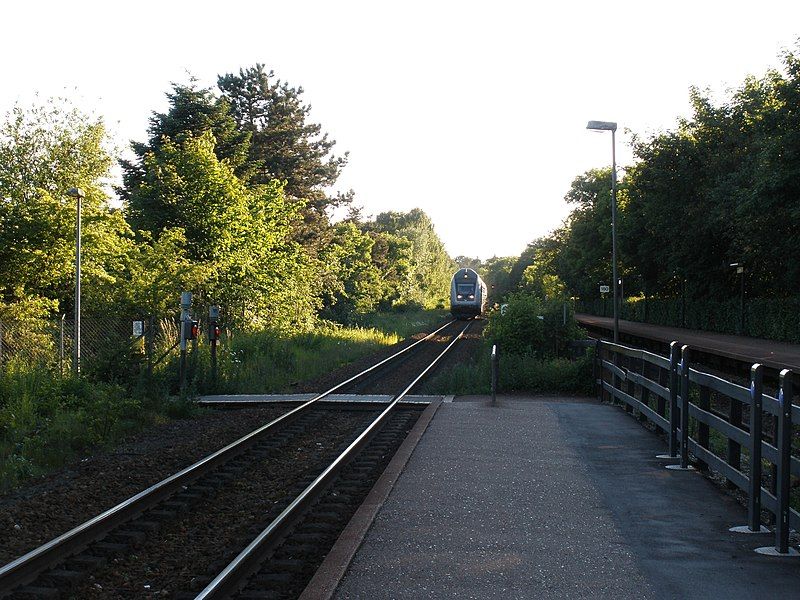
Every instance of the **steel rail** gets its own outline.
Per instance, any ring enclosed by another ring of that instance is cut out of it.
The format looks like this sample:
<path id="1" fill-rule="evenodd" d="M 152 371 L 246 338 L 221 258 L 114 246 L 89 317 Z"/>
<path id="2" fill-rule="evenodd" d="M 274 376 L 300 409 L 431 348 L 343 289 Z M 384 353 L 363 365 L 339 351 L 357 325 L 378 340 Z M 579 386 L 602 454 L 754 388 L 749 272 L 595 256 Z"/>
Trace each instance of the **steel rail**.
<path id="1" fill-rule="evenodd" d="M 465 333 L 473 322 L 469 322 L 453 339 L 443 351 L 399 394 L 395 396 L 381 414 L 302 492 L 235 558 L 196 596 L 195 600 L 214 600 L 226 598 L 236 591 L 244 580 L 256 571 L 264 557 L 298 519 L 302 510 L 314 501 L 336 475 L 361 449 L 381 427 L 398 404 L 410 391 L 439 361 Z"/>
<path id="2" fill-rule="evenodd" d="M 280 425 L 284 424 L 315 403 L 431 338 L 456 322 L 452 320 L 429 334 L 377 363 L 298 406 L 281 416 L 178 472 L 149 487 L 135 495 L 22 556 L 0 567 L 0 597 L 4 597 L 20 586 L 28 584 L 45 570 L 56 565 L 123 523 L 129 521 L 180 490 L 187 484 L 212 470 L 217 466 L 244 452 L 262 437 Z"/>

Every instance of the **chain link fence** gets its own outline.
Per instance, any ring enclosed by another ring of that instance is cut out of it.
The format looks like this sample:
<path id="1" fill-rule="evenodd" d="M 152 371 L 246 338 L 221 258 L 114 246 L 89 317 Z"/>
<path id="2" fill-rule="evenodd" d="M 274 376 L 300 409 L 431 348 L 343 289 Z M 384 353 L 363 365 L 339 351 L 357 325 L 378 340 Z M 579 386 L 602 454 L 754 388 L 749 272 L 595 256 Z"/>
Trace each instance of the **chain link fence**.
<path id="1" fill-rule="evenodd" d="M 179 335 L 179 327 L 176 319 L 168 317 L 148 317 L 133 319 L 110 316 L 87 316 L 81 318 L 80 371 L 84 373 L 95 375 L 101 379 L 117 379 L 131 372 L 151 368 L 173 349 Z M 63 375 L 75 370 L 74 323 L 72 316 L 66 314 L 54 319 L 0 320 L 0 371 L 16 368 L 44 368 L 56 371 Z"/>

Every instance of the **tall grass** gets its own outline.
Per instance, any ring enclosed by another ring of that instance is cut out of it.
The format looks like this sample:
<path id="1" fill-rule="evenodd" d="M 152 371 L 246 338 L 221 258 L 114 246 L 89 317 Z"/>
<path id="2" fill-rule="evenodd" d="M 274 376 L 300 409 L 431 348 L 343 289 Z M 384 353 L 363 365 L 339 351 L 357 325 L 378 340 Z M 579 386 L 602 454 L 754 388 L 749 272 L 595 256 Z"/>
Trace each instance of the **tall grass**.
<path id="1" fill-rule="evenodd" d="M 313 332 L 290 335 L 278 335 L 268 331 L 246 334 L 236 334 L 219 357 L 219 369 L 216 392 L 228 394 L 271 393 L 290 391 L 293 384 L 315 378 L 387 346 L 397 343 L 401 339 L 398 335 L 360 327 L 346 328 L 329 325 Z M 201 359 L 207 365 L 198 371 L 197 388 L 203 390 L 211 387 L 208 357 L 206 353 Z"/>
<path id="2" fill-rule="evenodd" d="M 168 411 L 164 403 L 134 397 L 121 385 L 60 376 L 41 365 L 24 368 L 12 365 L 0 372 L 0 491 L 6 491 L 29 477 L 39 475 L 65 464 L 90 448 L 110 444 L 147 424 L 162 420 Z"/>
<path id="3" fill-rule="evenodd" d="M 365 315 L 358 315 L 357 324 L 360 328 L 373 329 L 386 333 L 392 333 L 402 338 L 406 338 L 418 332 L 428 330 L 434 326 L 441 323 L 450 318 L 449 312 L 443 309 L 425 310 L 420 309 L 401 312 L 382 312 Z"/>

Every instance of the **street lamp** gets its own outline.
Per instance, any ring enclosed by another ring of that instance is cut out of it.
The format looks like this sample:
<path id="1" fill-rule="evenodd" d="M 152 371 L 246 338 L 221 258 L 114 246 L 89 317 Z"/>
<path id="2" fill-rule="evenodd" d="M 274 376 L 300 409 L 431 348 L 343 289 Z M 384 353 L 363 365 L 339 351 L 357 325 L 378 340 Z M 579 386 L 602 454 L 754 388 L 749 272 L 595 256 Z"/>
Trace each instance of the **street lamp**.
<path id="1" fill-rule="evenodd" d="M 740 282 L 741 280 L 740 289 L 740 312 L 739 335 L 744 335 L 744 325 L 745 321 L 744 314 L 745 287 L 744 282 L 744 266 L 742 262 L 737 262 L 735 263 L 730 263 L 730 268 L 736 268 L 736 272 L 741 275 Z"/>
<path id="2" fill-rule="evenodd" d="M 81 201 L 85 196 L 85 192 L 80 188 L 72 188 L 67 191 L 67 195 L 76 199 L 76 238 L 75 281 L 74 318 L 74 347 L 73 370 L 76 375 L 80 375 L 81 341 L 81 324 L 80 320 L 81 316 Z"/>
<path id="3" fill-rule="evenodd" d="M 613 312 L 614 318 L 613 335 L 613 339 L 616 344 L 619 340 L 618 285 L 616 247 L 616 207 L 617 203 L 616 192 L 616 173 L 615 150 L 615 134 L 617 127 L 617 122 L 593 121 L 589 121 L 586 129 L 598 131 L 611 131 L 612 137 L 612 201 L 611 205 L 612 219 L 612 270 L 613 292 Z"/>

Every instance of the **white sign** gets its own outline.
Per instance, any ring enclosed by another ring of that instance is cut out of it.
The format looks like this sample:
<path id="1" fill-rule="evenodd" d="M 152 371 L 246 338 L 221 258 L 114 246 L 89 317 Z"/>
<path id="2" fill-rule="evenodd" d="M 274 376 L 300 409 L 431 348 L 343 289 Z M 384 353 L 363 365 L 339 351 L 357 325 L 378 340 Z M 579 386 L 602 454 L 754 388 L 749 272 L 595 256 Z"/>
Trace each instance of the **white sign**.
<path id="1" fill-rule="evenodd" d="M 508 304 L 506 303 L 502 304 L 501 303 L 500 309 L 501 315 L 505 315 L 507 311 L 508 307 Z"/>
<path id="2" fill-rule="evenodd" d="M 144 321 L 133 321 L 133 325 L 132 332 L 133 337 L 142 337 L 144 333 Z"/>
<path id="3" fill-rule="evenodd" d="M 610 287 L 607 285 L 600 285 L 600 293 L 609 293 L 610 291 Z"/>

